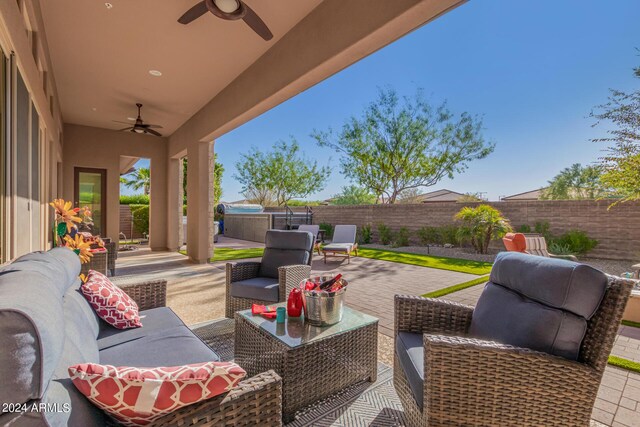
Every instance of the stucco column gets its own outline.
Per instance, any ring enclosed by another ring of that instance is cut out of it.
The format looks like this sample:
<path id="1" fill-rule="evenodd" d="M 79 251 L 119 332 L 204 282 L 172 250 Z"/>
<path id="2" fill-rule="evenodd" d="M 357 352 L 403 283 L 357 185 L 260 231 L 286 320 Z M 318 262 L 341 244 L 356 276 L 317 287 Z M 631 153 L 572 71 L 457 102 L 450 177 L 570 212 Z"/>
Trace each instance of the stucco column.
<path id="1" fill-rule="evenodd" d="M 182 243 L 181 239 L 182 233 L 182 207 L 183 203 L 182 178 L 182 159 L 176 159 L 170 158 L 168 161 L 168 169 L 167 173 L 168 189 L 167 216 L 167 246 L 170 251 L 178 251 Z"/>
<path id="2" fill-rule="evenodd" d="M 213 192 L 211 184 L 213 175 L 213 142 L 198 142 L 190 144 L 187 148 L 188 167 L 187 174 L 187 253 L 191 261 L 198 263 L 205 263 L 212 257 L 213 237 L 212 233 L 213 223 Z"/>

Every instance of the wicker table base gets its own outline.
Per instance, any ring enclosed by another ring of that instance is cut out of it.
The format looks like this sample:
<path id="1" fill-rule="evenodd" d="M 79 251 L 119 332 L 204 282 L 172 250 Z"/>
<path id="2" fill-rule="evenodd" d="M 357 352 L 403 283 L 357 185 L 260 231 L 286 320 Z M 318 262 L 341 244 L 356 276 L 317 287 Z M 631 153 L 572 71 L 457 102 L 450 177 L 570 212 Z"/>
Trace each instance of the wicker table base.
<path id="1" fill-rule="evenodd" d="M 349 386 L 364 381 L 377 381 L 377 322 L 336 334 L 295 347 L 290 347 L 272 335 L 236 313 L 235 318 L 235 361 L 246 370 L 249 376 L 273 368 L 283 379 L 283 419 L 285 423 L 292 421 L 297 411 L 306 407 L 313 403 L 337 393 Z"/>

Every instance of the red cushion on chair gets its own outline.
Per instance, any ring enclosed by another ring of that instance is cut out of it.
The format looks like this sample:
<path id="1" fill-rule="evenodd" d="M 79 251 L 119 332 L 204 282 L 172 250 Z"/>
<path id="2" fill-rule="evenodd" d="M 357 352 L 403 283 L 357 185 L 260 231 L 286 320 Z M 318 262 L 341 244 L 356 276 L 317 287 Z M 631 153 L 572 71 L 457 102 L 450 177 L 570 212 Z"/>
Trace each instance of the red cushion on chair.
<path id="1" fill-rule="evenodd" d="M 87 281 L 81 285 L 80 290 L 101 319 L 113 326 L 119 329 L 124 329 L 140 327 L 142 326 L 140 319 L 138 306 L 123 290 L 116 286 L 103 274 L 94 270 L 90 270 L 87 277 Z"/>
<path id="2" fill-rule="evenodd" d="M 206 362 L 204 363 L 172 367 L 144 368 L 122 367 L 94 364 L 80 364 L 69 367 L 69 374 L 76 388 L 97 406 L 125 425 L 132 426 L 146 425 L 155 420 L 182 407 L 208 399 L 231 390 L 247 373 L 235 363 L 225 362 Z"/>

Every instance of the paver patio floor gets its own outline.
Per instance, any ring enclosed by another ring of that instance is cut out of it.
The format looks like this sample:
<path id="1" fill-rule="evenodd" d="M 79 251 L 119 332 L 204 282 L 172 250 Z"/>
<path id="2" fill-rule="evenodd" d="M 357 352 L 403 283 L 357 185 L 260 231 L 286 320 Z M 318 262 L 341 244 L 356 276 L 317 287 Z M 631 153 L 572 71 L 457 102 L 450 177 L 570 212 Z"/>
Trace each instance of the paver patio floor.
<path id="1" fill-rule="evenodd" d="M 392 356 L 393 298 L 395 294 L 419 295 L 469 280 L 479 276 L 363 258 L 352 258 L 351 263 L 330 261 L 326 266 L 316 254 L 312 267 L 312 274 L 343 272 L 350 283 L 350 290 L 346 302 L 352 307 L 378 317 L 380 321 L 380 343 L 379 360 L 390 365 Z M 153 278 L 163 278 L 168 280 L 168 305 L 188 324 L 195 324 L 224 316 L 225 278 L 225 262 L 200 265 L 190 263 L 184 255 L 171 252 L 153 252 L 142 248 L 138 251 L 119 253 L 116 281 L 138 281 Z M 603 379 L 593 413 L 593 426 L 605 425 L 619 427 L 640 427 L 640 374 L 608 366 Z M 622 327 L 612 354 L 629 359 L 640 361 L 640 328 Z M 474 306 L 484 286 L 480 285 L 447 295 L 443 298 Z M 234 248 L 234 242 L 227 241 L 223 245 Z"/>

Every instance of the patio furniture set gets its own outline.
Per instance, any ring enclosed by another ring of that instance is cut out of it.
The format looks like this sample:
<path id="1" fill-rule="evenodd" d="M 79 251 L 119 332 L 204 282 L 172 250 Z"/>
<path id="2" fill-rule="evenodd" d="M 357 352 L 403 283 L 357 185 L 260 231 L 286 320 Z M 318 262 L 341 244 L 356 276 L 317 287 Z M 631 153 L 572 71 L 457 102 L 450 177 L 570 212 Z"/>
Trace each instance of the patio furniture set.
<path id="1" fill-rule="evenodd" d="M 498 257 L 476 309 L 452 303 L 413 296 L 395 296 L 394 386 L 404 406 L 406 422 L 411 426 L 452 425 L 587 425 L 601 379 L 631 287 L 630 281 L 605 275 L 585 264 L 506 252 Z M 71 364 L 92 362 L 120 366 L 171 366 L 219 360 L 218 355 L 191 332 L 166 304 L 166 280 L 117 284 L 138 304 L 144 323 L 144 328 L 117 330 L 99 319 L 78 290 L 80 266 L 77 256 L 67 249 L 57 248 L 48 252 L 28 254 L 0 270 L 0 342 L 5 351 L 0 354 L 0 383 L 9 385 L 0 390 L 1 401 L 56 404 L 69 410 L 56 412 L 16 412 L 0 414 L 0 424 L 33 425 L 93 425 L 116 424 L 115 420 L 89 402 L 72 384 L 67 369 Z M 235 317 L 235 362 L 245 370 L 248 376 L 227 393 L 179 409 L 154 421 L 151 425 L 276 425 L 293 420 L 297 411 L 357 383 L 377 380 L 377 319 L 346 307 L 340 322 L 330 326 L 314 326 L 298 318 L 286 318 L 284 323 L 251 314 L 251 304 L 283 305 L 288 291 L 310 276 L 315 237 L 307 231 L 268 231 L 262 261 L 226 264 L 227 317 Z"/>

